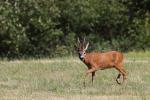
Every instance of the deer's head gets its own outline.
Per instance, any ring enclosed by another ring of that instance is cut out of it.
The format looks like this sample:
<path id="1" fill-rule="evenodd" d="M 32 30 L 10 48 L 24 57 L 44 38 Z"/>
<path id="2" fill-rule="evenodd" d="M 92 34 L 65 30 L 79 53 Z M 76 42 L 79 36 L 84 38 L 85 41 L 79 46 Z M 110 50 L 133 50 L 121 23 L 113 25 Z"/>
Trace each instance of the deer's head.
<path id="1" fill-rule="evenodd" d="M 90 42 L 86 43 L 85 42 L 85 37 L 82 43 L 81 42 L 78 37 L 77 42 L 75 45 L 76 50 L 78 53 L 80 59 L 83 60 L 83 58 L 84 58 L 86 54 L 86 50 L 88 49 L 89 43 Z"/>

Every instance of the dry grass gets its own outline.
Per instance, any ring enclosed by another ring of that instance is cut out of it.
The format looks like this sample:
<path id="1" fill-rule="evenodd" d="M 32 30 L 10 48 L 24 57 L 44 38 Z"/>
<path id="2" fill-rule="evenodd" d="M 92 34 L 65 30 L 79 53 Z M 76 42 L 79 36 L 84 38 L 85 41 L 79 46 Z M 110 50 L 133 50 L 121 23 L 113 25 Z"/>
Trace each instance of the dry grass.
<path id="1" fill-rule="evenodd" d="M 87 85 L 85 89 L 82 84 L 83 80 L 82 76 L 83 76 L 86 69 L 85 65 L 81 62 L 75 57 L 71 57 L 52 59 L 29 60 L 9 61 L 0 61 L 0 100 L 84 100 L 82 99 L 91 100 L 134 100 L 139 100 L 143 99 L 146 100 L 150 99 L 149 94 L 150 96 L 150 57 L 148 52 L 145 56 L 138 55 L 135 53 L 126 54 L 125 66 L 129 74 L 128 76 L 127 83 L 122 85 L 118 85 L 115 80 L 118 73 L 115 69 L 112 69 L 100 71 L 97 72 L 95 77 L 94 86 L 92 86 L 90 81 L 91 77 L 89 76 L 86 80 Z"/>

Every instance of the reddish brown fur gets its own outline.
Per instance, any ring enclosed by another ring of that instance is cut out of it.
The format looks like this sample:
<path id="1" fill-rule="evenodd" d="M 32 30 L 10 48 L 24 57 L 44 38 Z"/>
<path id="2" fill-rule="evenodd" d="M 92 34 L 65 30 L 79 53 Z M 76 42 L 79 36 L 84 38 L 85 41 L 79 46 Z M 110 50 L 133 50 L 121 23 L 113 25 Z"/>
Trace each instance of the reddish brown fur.
<path id="1" fill-rule="evenodd" d="M 101 53 L 94 53 L 96 52 L 90 53 L 86 53 L 84 59 L 84 63 L 87 64 L 91 64 L 89 65 L 95 68 L 104 69 L 110 67 L 112 67 L 121 63 L 122 63 L 123 59 L 123 54 L 119 52 L 115 51 L 109 51 L 111 52 Z"/>
<path id="2" fill-rule="evenodd" d="M 85 51 L 83 45 L 81 47 L 81 44 L 78 48 L 78 52 L 80 52 L 84 53 L 84 58 L 81 59 L 80 57 L 80 59 L 87 65 L 88 69 L 86 72 L 86 76 L 87 75 L 90 73 L 92 73 L 92 83 L 93 85 L 93 81 L 95 74 L 95 73 L 97 70 L 101 70 L 109 68 L 114 68 L 118 70 L 119 72 L 118 76 L 116 80 L 118 84 L 121 84 L 118 80 L 122 74 L 123 76 L 123 82 L 126 78 L 126 72 L 123 65 L 123 54 L 120 52 L 116 51 L 112 51 L 103 53 L 97 52 L 86 53 L 86 49 Z M 81 56 L 80 53 L 79 56 Z"/>

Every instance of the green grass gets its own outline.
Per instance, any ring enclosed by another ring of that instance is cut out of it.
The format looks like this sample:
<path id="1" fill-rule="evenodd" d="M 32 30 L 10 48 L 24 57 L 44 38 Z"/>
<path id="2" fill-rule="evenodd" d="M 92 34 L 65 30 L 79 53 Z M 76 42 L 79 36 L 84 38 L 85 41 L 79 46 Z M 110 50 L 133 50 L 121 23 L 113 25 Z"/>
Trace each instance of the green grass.
<path id="1" fill-rule="evenodd" d="M 150 99 L 149 94 L 150 96 L 150 57 L 149 53 L 145 54 L 128 53 L 130 54 L 125 54 L 126 58 L 125 63 L 125 67 L 128 72 L 128 78 L 126 83 L 122 85 L 118 85 L 115 80 L 118 74 L 118 72 L 114 69 L 110 69 L 97 71 L 93 87 L 91 84 L 91 78 L 90 74 L 86 80 L 86 88 L 83 87 L 83 76 L 87 68 L 77 57 L 68 57 L 53 59 L 45 59 L 35 60 L 29 59 L 31 60 L 0 61 L 0 100 L 57 100 L 80 100 L 84 99 L 89 100 L 99 100 L 100 98 L 106 100 L 130 100 L 134 99 L 139 100 L 146 100 Z"/>

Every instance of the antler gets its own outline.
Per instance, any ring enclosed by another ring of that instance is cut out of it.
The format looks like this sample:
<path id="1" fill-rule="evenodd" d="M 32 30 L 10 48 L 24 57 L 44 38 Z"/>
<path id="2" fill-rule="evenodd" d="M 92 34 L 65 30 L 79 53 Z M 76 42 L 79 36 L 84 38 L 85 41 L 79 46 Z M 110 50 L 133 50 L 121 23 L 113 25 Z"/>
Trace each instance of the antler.
<path id="1" fill-rule="evenodd" d="M 78 39 L 78 44 L 80 44 L 80 41 L 78 36 L 77 41 Z"/>
<path id="2" fill-rule="evenodd" d="M 81 43 L 80 42 L 79 36 L 77 39 L 77 43 L 75 44 L 76 48 L 80 48 L 81 44 L 80 46 Z"/>
<path id="3" fill-rule="evenodd" d="M 74 45 L 78 48 L 82 48 L 83 50 L 87 50 L 89 45 L 89 41 L 86 45 L 85 37 L 84 36 L 83 43 L 81 43 L 79 37 L 77 39 L 77 43 Z"/>
<path id="4" fill-rule="evenodd" d="M 86 45 L 85 50 L 84 48 L 85 52 L 88 48 L 89 44 L 89 41 Z"/>
<path id="5" fill-rule="evenodd" d="M 84 50 L 87 50 L 89 45 L 89 41 L 86 45 L 85 37 L 84 36 L 83 44 Z"/>
<path id="6" fill-rule="evenodd" d="M 85 38 L 84 36 L 83 45 L 82 43 L 83 47 L 85 47 L 86 43 L 85 45 Z"/>

